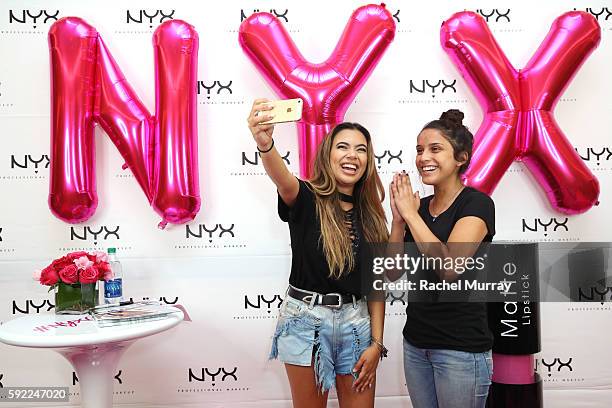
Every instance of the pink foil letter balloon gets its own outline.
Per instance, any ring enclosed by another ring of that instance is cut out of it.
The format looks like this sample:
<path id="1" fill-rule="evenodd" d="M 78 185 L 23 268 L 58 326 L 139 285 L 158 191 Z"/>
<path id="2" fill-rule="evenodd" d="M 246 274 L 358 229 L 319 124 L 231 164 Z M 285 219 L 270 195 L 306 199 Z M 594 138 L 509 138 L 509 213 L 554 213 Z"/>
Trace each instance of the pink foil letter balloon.
<path id="1" fill-rule="evenodd" d="M 304 106 L 302 120 L 298 122 L 298 133 L 301 177 L 308 178 L 311 173 L 311 164 L 314 159 L 318 145 L 326 134 L 338 123 L 343 122 L 345 113 L 355 97 L 366 81 L 395 35 L 395 24 L 391 15 L 382 5 L 366 5 L 354 11 L 330 57 L 325 62 L 315 64 L 305 60 L 278 19 L 269 13 L 255 13 L 241 23 L 239 35 L 240 45 L 281 98 L 303 98 Z"/>
<path id="2" fill-rule="evenodd" d="M 192 220 L 200 209 L 197 151 L 197 105 L 195 88 L 197 68 L 198 36 L 193 26 L 179 20 L 165 21 L 154 32 L 156 108 L 155 117 L 151 116 L 125 78 L 97 31 L 83 20 L 75 17 L 66 17 L 54 23 L 49 32 L 51 76 L 51 159 L 49 205 L 54 215 L 67 222 L 74 223 L 85 221 L 95 213 L 98 200 L 96 195 L 94 124 L 99 123 L 111 139 L 125 160 L 124 168 L 129 167 L 153 208 L 162 217 L 161 228 L 168 223 L 182 223 Z"/>
<path id="3" fill-rule="evenodd" d="M 458 68 L 470 87 L 476 95 L 485 114 L 484 120 L 475 136 L 474 156 L 465 177 L 468 184 L 490 195 L 507 169 L 514 160 L 523 161 L 545 191 L 552 206 L 560 212 L 568 214 L 583 213 L 597 203 L 599 192 L 599 182 L 582 161 L 556 123 L 552 112 L 560 96 L 584 61 L 597 46 L 600 40 L 600 28 L 595 18 L 588 13 L 576 11 L 566 13 L 556 19 L 546 37 L 524 69 L 517 70 L 511 65 L 494 38 L 483 18 L 472 12 L 458 12 L 442 24 L 440 36 L 442 46 Z"/>

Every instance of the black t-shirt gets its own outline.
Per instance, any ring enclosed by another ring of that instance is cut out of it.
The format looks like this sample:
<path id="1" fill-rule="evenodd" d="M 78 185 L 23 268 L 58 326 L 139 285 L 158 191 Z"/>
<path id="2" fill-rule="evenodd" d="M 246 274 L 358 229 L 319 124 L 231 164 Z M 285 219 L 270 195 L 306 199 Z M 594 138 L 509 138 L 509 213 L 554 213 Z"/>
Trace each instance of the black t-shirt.
<path id="1" fill-rule="evenodd" d="M 490 350 L 493 344 L 493 336 L 488 327 L 486 303 L 476 302 L 409 302 L 407 309 L 407 318 L 403 333 L 405 339 L 415 347 L 435 349 L 448 349 L 472 352 L 482 352 Z M 456 222 L 463 217 L 472 216 L 480 218 L 485 222 L 488 231 L 483 241 L 491 242 L 495 232 L 495 208 L 492 199 L 485 194 L 471 187 L 465 187 L 448 209 L 442 213 L 434 220 L 429 211 L 429 204 L 433 196 L 424 197 L 420 202 L 419 214 L 432 232 L 441 242 L 447 242 L 449 237 Z M 411 233 L 407 227 L 404 242 L 415 242 Z"/>
<path id="2" fill-rule="evenodd" d="M 329 278 L 330 270 L 323 250 L 321 234 L 320 221 L 317 213 L 314 193 L 304 181 L 299 180 L 299 191 L 295 202 L 292 207 L 288 207 L 279 195 L 278 200 L 278 213 L 281 219 L 289 224 L 292 253 L 292 262 L 289 283 L 296 288 L 312 291 L 324 294 L 331 293 L 352 294 L 359 295 L 361 282 L 359 262 L 361 247 L 358 243 L 363 235 L 361 224 L 358 219 L 356 209 L 345 213 L 352 220 L 354 240 L 353 244 L 356 266 L 353 271 L 345 271 L 339 279 Z"/>

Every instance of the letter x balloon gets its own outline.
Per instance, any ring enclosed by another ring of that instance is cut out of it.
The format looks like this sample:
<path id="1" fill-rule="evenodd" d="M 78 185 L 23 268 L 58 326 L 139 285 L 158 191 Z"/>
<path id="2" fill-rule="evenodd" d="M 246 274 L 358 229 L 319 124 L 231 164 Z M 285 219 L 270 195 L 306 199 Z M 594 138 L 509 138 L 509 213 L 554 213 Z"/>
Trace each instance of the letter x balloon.
<path id="1" fill-rule="evenodd" d="M 345 113 L 355 97 L 379 61 L 395 34 L 395 24 L 391 15 L 382 5 L 366 5 L 355 10 L 345 28 L 340 39 L 331 55 L 325 62 L 316 64 L 305 60 L 278 19 L 269 13 L 256 13 L 241 23 L 239 37 L 240 45 L 279 95 L 285 98 L 302 98 L 304 102 L 303 118 L 298 123 L 299 152 L 300 156 L 300 175 L 305 178 L 309 177 L 316 150 L 323 137 L 338 123 L 343 121 Z"/>
<path id="2" fill-rule="evenodd" d="M 600 40 L 600 28 L 594 16 L 584 12 L 575 11 L 563 14 L 554 21 L 548 34 L 534 55 L 523 69 L 517 70 L 510 63 L 500 48 L 483 18 L 472 12 L 458 12 L 442 24 L 440 36 L 442 46 L 454 62 L 477 97 L 485 114 L 484 120 L 475 136 L 475 143 L 472 161 L 465 175 L 466 183 L 488 194 L 492 193 L 506 170 L 514 160 L 522 161 L 543 188 L 552 206 L 560 212 L 568 214 L 583 213 L 598 202 L 599 183 L 582 161 L 560 129 L 553 116 L 553 110 L 560 96 L 584 61 L 597 46 Z"/>

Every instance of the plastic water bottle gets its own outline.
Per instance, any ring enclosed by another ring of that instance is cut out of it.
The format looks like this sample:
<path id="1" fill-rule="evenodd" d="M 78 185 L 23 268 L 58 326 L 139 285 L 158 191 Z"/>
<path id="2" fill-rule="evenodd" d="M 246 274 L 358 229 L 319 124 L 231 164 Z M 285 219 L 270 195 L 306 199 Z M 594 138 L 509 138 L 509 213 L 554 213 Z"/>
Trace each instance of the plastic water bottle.
<path id="1" fill-rule="evenodd" d="M 123 300 L 122 291 L 122 267 L 116 256 L 116 248 L 108 248 L 107 252 L 109 264 L 114 276 L 113 280 L 105 281 L 104 286 L 104 300 L 105 304 L 119 303 Z"/>

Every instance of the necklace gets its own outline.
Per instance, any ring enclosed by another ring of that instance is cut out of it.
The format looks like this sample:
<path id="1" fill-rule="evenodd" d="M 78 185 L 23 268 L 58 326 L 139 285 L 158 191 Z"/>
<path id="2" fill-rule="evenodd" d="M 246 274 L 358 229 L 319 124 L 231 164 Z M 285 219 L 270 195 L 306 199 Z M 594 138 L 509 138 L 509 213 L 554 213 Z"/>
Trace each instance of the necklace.
<path id="1" fill-rule="evenodd" d="M 351 195 L 346 194 L 341 192 L 338 192 L 340 201 L 342 201 L 348 203 L 354 203 L 354 197 Z"/>
<path id="2" fill-rule="evenodd" d="M 433 199 L 430 202 L 430 213 L 432 217 L 432 221 L 435 222 L 438 217 L 449 208 L 460 193 L 464 188 L 463 184 L 457 191 L 449 202 L 449 205 L 441 211 L 436 214 L 432 213 L 431 210 L 432 206 L 431 206 Z"/>

